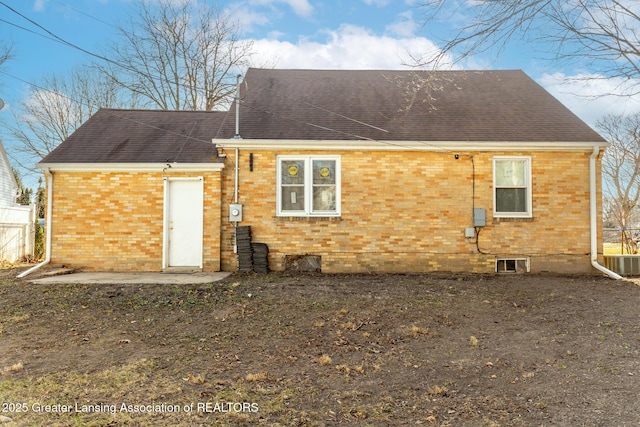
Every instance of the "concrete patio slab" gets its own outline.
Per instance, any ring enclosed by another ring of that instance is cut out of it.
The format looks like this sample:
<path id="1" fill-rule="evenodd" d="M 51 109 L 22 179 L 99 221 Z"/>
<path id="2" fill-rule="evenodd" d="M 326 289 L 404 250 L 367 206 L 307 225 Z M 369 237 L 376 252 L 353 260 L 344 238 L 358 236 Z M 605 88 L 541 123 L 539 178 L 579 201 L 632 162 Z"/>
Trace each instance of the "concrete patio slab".
<path id="1" fill-rule="evenodd" d="M 160 284 L 195 284 L 215 282 L 224 279 L 232 273 L 226 272 L 207 272 L 185 273 L 133 272 L 120 273 L 116 272 L 75 272 L 75 273 L 59 275 L 51 277 L 34 278 L 33 280 L 26 279 L 29 283 L 46 284 Z"/>

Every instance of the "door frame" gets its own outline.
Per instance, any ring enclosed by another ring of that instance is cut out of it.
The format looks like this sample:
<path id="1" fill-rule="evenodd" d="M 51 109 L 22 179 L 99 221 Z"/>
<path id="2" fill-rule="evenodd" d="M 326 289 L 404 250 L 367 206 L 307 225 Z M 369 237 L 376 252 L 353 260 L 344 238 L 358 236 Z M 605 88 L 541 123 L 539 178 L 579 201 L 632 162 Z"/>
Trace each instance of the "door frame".
<path id="1" fill-rule="evenodd" d="M 164 185 L 164 196 L 163 219 L 163 237 L 162 260 L 162 269 L 165 270 L 173 268 L 169 263 L 170 252 L 169 248 L 170 222 L 170 200 L 171 196 L 170 191 L 170 183 L 173 181 L 192 181 L 201 183 L 202 205 L 202 235 L 200 241 L 201 248 L 200 250 L 201 256 L 199 262 L 199 266 L 193 266 L 193 268 L 203 269 L 204 247 L 204 180 L 203 176 L 198 176 L 196 177 L 163 177 Z"/>

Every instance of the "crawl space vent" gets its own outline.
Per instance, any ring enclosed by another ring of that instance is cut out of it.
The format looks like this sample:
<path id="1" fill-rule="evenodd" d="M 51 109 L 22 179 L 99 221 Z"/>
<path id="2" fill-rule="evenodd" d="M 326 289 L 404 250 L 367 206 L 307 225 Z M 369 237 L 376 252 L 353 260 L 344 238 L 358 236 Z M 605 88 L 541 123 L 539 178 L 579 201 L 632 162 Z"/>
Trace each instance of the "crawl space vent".
<path id="1" fill-rule="evenodd" d="M 501 259 L 496 259 L 496 273 L 525 273 L 530 271 L 529 258 L 505 258 Z"/>

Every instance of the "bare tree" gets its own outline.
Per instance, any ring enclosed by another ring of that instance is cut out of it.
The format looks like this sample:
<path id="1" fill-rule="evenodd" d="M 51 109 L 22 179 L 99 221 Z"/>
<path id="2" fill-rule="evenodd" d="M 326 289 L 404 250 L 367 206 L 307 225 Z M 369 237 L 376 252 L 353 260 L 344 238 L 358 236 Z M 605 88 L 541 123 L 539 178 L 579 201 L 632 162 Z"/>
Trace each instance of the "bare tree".
<path id="1" fill-rule="evenodd" d="M 495 48 L 500 50 L 514 39 L 529 41 L 544 40 L 544 46 L 552 50 L 545 52 L 550 59 L 587 66 L 605 78 L 619 78 L 623 87 L 619 88 L 627 95 L 640 94 L 640 83 L 628 85 L 630 79 L 640 78 L 640 2 L 621 0 L 484 0 L 464 2 L 464 10 L 459 8 L 460 2 L 453 0 L 427 0 L 419 6 L 425 11 L 425 22 L 441 18 L 447 13 L 463 13 L 468 21 L 460 27 L 456 35 L 445 43 L 443 52 L 447 54 L 453 53 L 457 60 Z"/>
<path id="2" fill-rule="evenodd" d="M 2 43 L 1 45 L 0 43 L 0 66 L 3 64 L 8 60 L 12 58 L 12 47 L 13 46 Z"/>
<path id="3" fill-rule="evenodd" d="M 233 93 L 236 74 L 247 65 L 252 46 L 251 42 L 239 40 L 237 27 L 233 24 L 229 16 L 223 15 L 205 3 L 192 0 L 177 2 L 170 0 L 142 1 L 139 5 L 138 14 L 127 26 L 119 29 L 121 40 L 110 47 L 109 56 L 114 61 L 98 66 L 114 82 L 131 92 L 140 96 L 143 103 L 152 108 L 179 110 L 212 110 L 218 107 L 226 107 L 229 95 Z"/>
<path id="4" fill-rule="evenodd" d="M 34 164 L 45 156 L 63 141 L 101 107 L 119 107 L 124 106 L 135 107 L 135 100 L 129 98 L 123 99 L 118 87 L 103 79 L 97 71 L 86 67 L 73 70 L 68 76 L 55 74 L 43 79 L 37 86 L 20 104 L 14 113 L 15 119 L 9 130 L 16 142 L 14 149 L 17 153 L 12 157 L 25 169 L 35 171 Z"/>
<path id="5" fill-rule="evenodd" d="M 639 216 L 640 184 L 640 112 L 632 115 L 607 115 L 596 124 L 598 129 L 611 145 L 605 152 L 602 163 L 602 170 L 605 177 L 603 188 L 608 207 L 608 221 L 612 222 L 623 231 L 623 241 L 629 253 L 637 251 L 637 246 L 632 236 L 625 232 L 626 228 L 633 228 Z"/>
<path id="6" fill-rule="evenodd" d="M 0 42 L 0 68 L 2 67 L 4 63 L 13 57 L 12 49 L 12 45 L 8 45 L 2 42 Z M 2 84 L 2 80 L 0 80 L 0 87 Z"/>

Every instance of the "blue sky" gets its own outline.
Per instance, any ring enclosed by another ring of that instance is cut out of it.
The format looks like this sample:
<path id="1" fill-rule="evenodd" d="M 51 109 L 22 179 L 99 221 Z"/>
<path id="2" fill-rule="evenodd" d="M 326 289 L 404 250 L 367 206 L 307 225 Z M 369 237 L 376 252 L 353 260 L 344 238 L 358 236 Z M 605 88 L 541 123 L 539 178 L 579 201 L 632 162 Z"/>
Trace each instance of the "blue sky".
<path id="1" fill-rule="evenodd" d="M 398 69 L 413 55 L 436 51 L 464 20 L 464 8 L 445 14 L 446 22 L 430 22 L 426 27 L 421 25 L 421 18 L 427 10 L 418 7 L 420 0 L 220 0 L 216 3 L 239 23 L 242 38 L 254 40 L 256 53 L 253 60 L 256 66 L 275 66 L 281 68 L 307 68 Z M 115 27 L 133 15 L 136 0 L 3 0 L 6 4 L 68 42 L 95 53 L 102 53 L 116 31 Z M 596 95 L 608 89 L 605 82 L 568 82 L 563 78 L 588 74 L 590 70 L 561 68 L 539 59 L 535 49 L 543 51 L 545 46 L 520 46 L 514 45 L 498 55 L 492 53 L 467 59 L 461 66 L 470 69 L 522 69 L 557 97 L 591 125 L 606 112 L 634 111 L 640 109 L 640 103 L 607 97 L 590 102 L 579 95 Z M 94 59 L 73 48 L 55 41 L 42 29 L 0 5 L 0 28 L 0 39 L 14 43 L 15 59 L 6 64 L 4 71 L 23 80 L 35 83 L 45 75 L 64 72 L 79 64 L 87 63 Z M 30 85 L 2 74 L 0 94 L 10 108 L 31 90 Z"/>
<path id="2" fill-rule="evenodd" d="M 275 66 L 279 68 L 370 69 L 399 69 L 413 55 L 436 51 L 465 19 L 464 0 L 459 1 L 460 8 L 447 14 L 445 19 L 422 27 L 421 19 L 426 10 L 418 8 L 418 0 L 218 0 L 217 5 L 231 15 L 238 22 L 241 38 L 253 39 L 256 53 L 253 59 L 256 66 Z M 584 97 L 598 95 L 611 90 L 615 82 L 569 80 L 565 78 L 589 75 L 592 70 L 562 68 L 541 60 L 536 50 L 545 51 L 544 45 L 512 45 L 499 54 L 491 53 L 467 59 L 461 66 L 468 69 L 522 69 L 590 125 L 605 114 L 640 111 L 640 103 L 629 98 L 604 97 L 593 99 Z M 73 48 L 52 40 L 52 36 L 0 4 L 0 40 L 13 43 L 15 58 L 6 64 L 3 70 L 10 75 L 0 74 L 0 96 L 7 105 L 0 113 L 6 119 L 10 112 L 33 89 L 27 82 L 36 83 L 46 75 L 63 72 L 94 59 Z M 4 3 L 66 41 L 93 52 L 101 54 L 116 32 L 115 27 L 133 15 L 136 0 L 3 0 Z M 0 134 L 10 155 L 11 147 L 6 134 L 0 128 Z"/>

